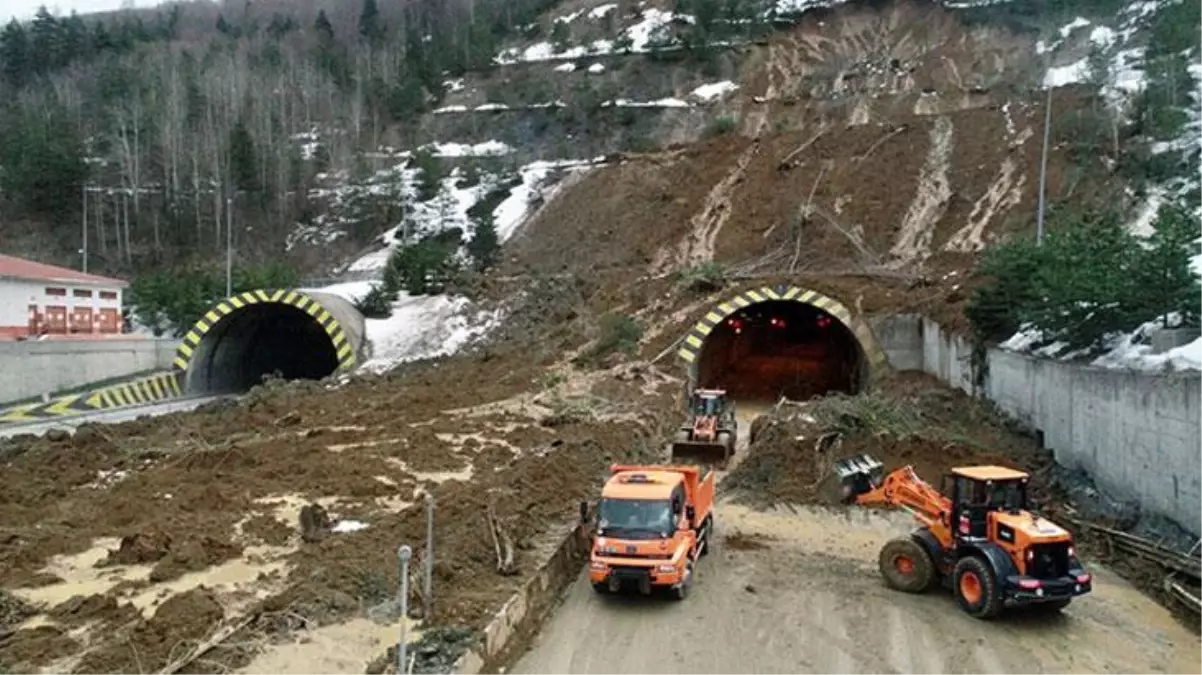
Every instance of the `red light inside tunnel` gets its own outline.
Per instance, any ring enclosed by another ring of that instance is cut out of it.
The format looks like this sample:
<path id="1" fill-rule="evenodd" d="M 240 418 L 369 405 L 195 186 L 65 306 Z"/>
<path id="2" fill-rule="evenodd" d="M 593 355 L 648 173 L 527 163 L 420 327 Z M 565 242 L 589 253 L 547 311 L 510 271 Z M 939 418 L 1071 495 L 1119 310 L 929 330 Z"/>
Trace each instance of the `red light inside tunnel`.
<path id="1" fill-rule="evenodd" d="M 828 316 L 820 316 L 816 321 L 816 325 L 821 328 L 826 328 L 831 325 L 832 319 Z"/>
<path id="2" fill-rule="evenodd" d="M 784 328 L 786 324 L 784 320 L 778 317 L 772 317 L 770 320 L 770 325 L 776 328 Z"/>

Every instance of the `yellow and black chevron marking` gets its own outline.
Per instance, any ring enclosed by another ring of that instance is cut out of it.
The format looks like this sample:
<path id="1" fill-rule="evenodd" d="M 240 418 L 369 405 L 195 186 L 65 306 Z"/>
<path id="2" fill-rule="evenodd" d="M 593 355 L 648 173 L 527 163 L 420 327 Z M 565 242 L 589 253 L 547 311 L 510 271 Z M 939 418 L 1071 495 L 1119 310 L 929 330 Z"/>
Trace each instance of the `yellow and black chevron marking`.
<path id="1" fill-rule="evenodd" d="M 186 371 L 196 349 L 200 344 L 205 334 L 227 316 L 252 305 L 267 303 L 279 303 L 293 306 L 309 314 L 320 324 L 329 336 L 336 350 L 340 370 L 350 370 L 356 366 L 356 355 L 338 321 L 318 302 L 304 293 L 286 290 L 256 290 L 243 293 L 226 299 L 218 303 L 200 319 L 186 335 L 177 350 L 174 366 L 181 371 Z"/>
<path id="2" fill-rule="evenodd" d="M 886 357 L 866 322 L 856 319 L 844 305 L 833 299 L 814 291 L 794 286 L 779 285 L 775 287 L 766 286 L 746 291 L 715 306 L 699 321 L 693 326 L 682 341 L 677 353 L 691 368 L 697 359 L 707 337 L 725 318 L 750 305 L 772 301 L 790 301 L 809 305 L 823 310 L 838 320 L 854 334 L 862 348 L 872 370 L 876 370 L 886 363 Z"/>
<path id="3" fill-rule="evenodd" d="M 167 371 L 142 378 L 93 390 L 88 392 L 57 397 L 45 403 L 24 404 L 0 411 L 0 424 L 38 421 L 50 418 L 71 416 L 83 413 L 163 401 L 180 397 L 182 392 L 179 380 L 180 374 L 175 371 Z"/>

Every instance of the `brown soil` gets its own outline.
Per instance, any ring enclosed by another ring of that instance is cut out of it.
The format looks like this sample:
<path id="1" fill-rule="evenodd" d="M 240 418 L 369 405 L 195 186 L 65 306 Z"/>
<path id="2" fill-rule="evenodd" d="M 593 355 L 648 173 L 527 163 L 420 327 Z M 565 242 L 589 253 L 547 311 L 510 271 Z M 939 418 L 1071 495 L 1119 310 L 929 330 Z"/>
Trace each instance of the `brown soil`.
<path id="1" fill-rule="evenodd" d="M 769 544 L 765 543 L 765 539 L 771 539 L 763 535 L 749 535 L 740 531 L 736 531 L 724 536 L 723 541 L 723 545 L 726 550 L 747 551 L 762 550 L 770 548 Z"/>
<path id="2" fill-rule="evenodd" d="M 260 515 L 250 518 L 243 526 L 243 532 L 259 542 L 273 546 L 282 546 L 288 543 L 295 530 L 274 517 L 267 515 Z"/>
<path id="3" fill-rule="evenodd" d="M 884 463 L 886 472 L 910 464 L 923 479 L 937 485 L 941 476 L 955 466 L 970 464 L 996 464 L 1036 472 L 1048 463 L 1029 438 L 1010 432 L 984 404 L 925 375 L 908 374 L 885 381 L 871 397 L 840 397 L 804 404 L 788 404 L 757 421 L 755 435 L 746 458 L 723 483 L 722 488 L 751 503 L 837 504 L 838 486 L 832 470 L 836 460 L 863 454 L 871 455 Z M 1033 480 L 1033 496 L 1038 500 L 1043 494 L 1036 476 Z M 828 409 L 844 401 L 837 410 Z"/>
<path id="4" fill-rule="evenodd" d="M 158 671 L 174 657 L 180 657 L 210 634 L 224 618 L 224 610 L 212 593 L 205 589 L 199 588 L 171 597 L 158 608 L 150 619 L 142 619 L 132 624 L 98 648 L 88 652 L 73 672 L 81 673 L 118 672 L 145 672 L 151 669 Z"/>

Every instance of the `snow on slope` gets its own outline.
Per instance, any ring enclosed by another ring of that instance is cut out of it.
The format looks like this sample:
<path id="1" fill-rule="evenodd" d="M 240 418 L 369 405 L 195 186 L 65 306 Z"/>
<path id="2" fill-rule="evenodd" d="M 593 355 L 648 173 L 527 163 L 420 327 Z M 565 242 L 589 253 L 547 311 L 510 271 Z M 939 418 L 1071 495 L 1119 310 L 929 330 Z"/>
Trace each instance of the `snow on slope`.
<path id="1" fill-rule="evenodd" d="M 392 315 L 385 319 L 366 319 L 366 335 L 372 354 L 362 368 L 368 372 L 382 373 L 404 362 L 450 355 L 487 333 L 503 319 L 503 310 L 482 310 L 466 298 L 443 295 L 413 296 L 402 292 L 392 307 Z M 454 227 L 463 227 L 465 239 L 470 236 L 471 226 L 467 211 L 503 182 L 501 176 L 483 175 L 477 185 L 461 188 L 462 174 L 457 168 L 443 181 L 438 196 L 425 202 L 416 202 L 417 169 L 409 168 L 407 161 L 376 174 L 412 206 L 406 221 L 391 228 L 380 236 L 382 247 L 357 259 L 349 266 L 348 271 L 381 272 L 393 249 L 400 243 L 395 236 L 401 228 L 412 234 L 432 234 Z M 554 173 L 585 171 L 605 160 L 601 157 L 590 160 L 537 161 L 520 168 L 518 174 L 519 181 L 492 211 L 499 240 L 505 242 L 532 213 L 538 200 L 545 197 L 545 185 Z M 361 299 L 381 282 L 377 279 L 336 284 L 313 290 L 336 294 L 353 303 Z M 465 146 L 449 143 L 438 146 L 445 149 Z"/>
<path id="2" fill-rule="evenodd" d="M 1104 50 L 1106 73 L 1093 74 L 1088 58 L 1048 69 L 1043 84 L 1052 88 L 1089 81 L 1096 77 L 1101 80 L 1102 92 L 1109 103 L 1121 112 L 1128 112 L 1135 97 L 1146 85 L 1144 69 L 1145 48 L 1138 43 L 1139 33 L 1155 13 L 1166 8 L 1174 0 L 1144 0 L 1129 3 L 1116 15 L 1113 26 L 1101 25 L 1079 16 L 1060 28 L 1052 41 L 1036 43 L 1036 53 L 1051 55 L 1067 45 L 1079 33 L 1085 33 L 1092 48 Z M 1092 361 L 1094 366 L 1155 371 L 1169 369 L 1202 370 L 1202 338 L 1160 354 L 1152 354 L 1148 336 L 1168 319 L 1160 317 L 1141 326 L 1129 333 L 1111 336 L 1108 349 Z M 1173 198 L 1187 194 L 1198 187 L 1199 176 L 1191 176 L 1149 186 L 1144 201 L 1135 211 L 1127 228 L 1135 235 L 1145 237 L 1153 233 L 1155 220 L 1160 207 Z M 1174 140 L 1153 144 L 1152 151 L 1156 154 L 1171 152 L 1185 153 L 1202 151 L 1202 61 L 1188 64 L 1188 72 L 1193 81 L 1190 94 L 1194 104 L 1185 110 L 1188 120 L 1181 135 Z M 1071 359 L 1082 354 L 1062 354 L 1065 345 L 1054 343 L 1045 346 L 1037 329 L 1029 328 L 1018 333 L 1002 344 L 1003 348 L 1050 358 Z M 1195 257 L 1192 266 L 1196 275 L 1202 276 L 1202 257 Z M 1202 216 L 1202 205 L 1196 213 Z"/>

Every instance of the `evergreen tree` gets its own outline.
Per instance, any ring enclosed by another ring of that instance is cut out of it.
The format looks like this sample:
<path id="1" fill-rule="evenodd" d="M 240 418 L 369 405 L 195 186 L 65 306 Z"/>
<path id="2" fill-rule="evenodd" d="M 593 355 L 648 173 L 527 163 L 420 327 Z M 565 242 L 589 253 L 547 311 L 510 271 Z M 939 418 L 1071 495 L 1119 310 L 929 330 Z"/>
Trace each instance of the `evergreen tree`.
<path id="1" fill-rule="evenodd" d="M 256 192 L 260 189 L 259 180 L 259 173 L 256 150 L 253 138 L 245 124 L 242 120 L 238 120 L 230 131 L 229 148 L 230 173 L 235 186 L 239 189 L 250 192 Z"/>
<path id="2" fill-rule="evenodd" d="M 34 71 L 32 60 L 31 48 L 25 28 L 14 18 L 6 26 L 0 36 L 0 61 L 3 65 L 3 76 L 6 83 L 15 88 L 21 88 L 27 83 Z"/>
<path id="3" fill-rule="evenodd" d="M 1190 266 L 1191 258 L 1199 254 L 1199 239 L 1202 235 L 1198 222 L 1185 205 L 1171 204 L 1162 207 L 1158 214 L 1154 232 L 1146 242 L 1147 247 L 1140 250 L 1137 264 L 1133 266 L 1133 284 L 1142 296 L 1137 304 L 1146 308 L 1148 316 L 1160 316 L 1172 313 L 1178 313 L 1186 325 L 1198 326 L 1199 310 L 1202 305 L 1202 287 Z"/>
<path id="4" fill-rule="evenodd" d="M 49 13 L 45 6 L 41 6 L 37 12 L 31 24 L 31 45 L 34 69 L 40 73 L 45 73 L 61 65 L 62 53 L 62 43 L 61 26 L 57 19 Z"/>
<path id="5" fill-rule="evenodd" d="M 467 251 L 474 261 L 477 271 L 483 272 L 496 264 L 500 253 L 500 242 L 492 213 L 486 213 L 475 219 L 475 227 L 472 238 L 467 245 Z"/>
<path id="6" fill-rule="evenodd" d="M 333 41 L 335 35 L 333 27 L 326 14 L 324 9 L 318 11 L 319 12 L 314 24 L 314 30 L 322 41 Z"/>
<path id="7" fill-rule="evenodd" d="M 87 167 L 83 160 L 82 143 L 77 130 L 66 111 L 58 107 L 50 107 L 44 111 L 29 111 L 9 116 L 0 123 L 0 191 L 14 196 L 30 211 L 51 216 L 58 216 L 72 211 L 79 202 L 81 186 L 87 175 Z"/>
<path id="8" fill-rule="evenodd" d="M 385 35 L 385 27 L 380 15 L 376 0 L 364 0 L 359 20 L 359 32 L 367 41 L 371 45 L 376 45 L 382 40 Z"/>

